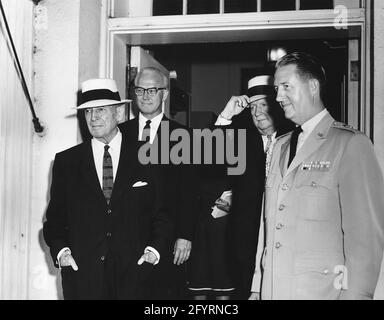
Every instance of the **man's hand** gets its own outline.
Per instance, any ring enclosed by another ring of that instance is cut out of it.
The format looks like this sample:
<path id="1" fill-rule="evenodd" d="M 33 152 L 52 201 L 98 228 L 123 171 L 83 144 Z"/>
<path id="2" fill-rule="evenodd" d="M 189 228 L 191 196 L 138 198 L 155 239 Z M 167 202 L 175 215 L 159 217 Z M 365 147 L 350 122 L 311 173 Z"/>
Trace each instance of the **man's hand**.
<path id="1" fill-rule="evenodd" d="M 61 254 L 60 259 L 60 266 L 63 267 L 67 266 L 71 266 L 74 271 L 77 271 L 78 269 L 78 267 L 73 257 L 69 251 L 65 251 Z"/>
<path id="2" fill-rule="evenodd" d="M 173 263 L 179 265 L 187 261 L 190 255 L 192 245 L 191 241 L 184 239 L 178 239 L 175 241 L 173 253 L 174 255 L 174 259 Z"/>
<path id="3" fill-rule="evenodd" d="M 247 299 L 250 300 L 260 300 L 260 293 L 258 292 L 251 292 L 251 294 L 249 298 Z"/>
<path id="4" fill-rule="evenodd" d="M 250 99 L 247 95 L 244 95 L 240 96 L 232 96 L 221 113 L 222 117 L 228 120 L 231 120 L 233 116 L 234 116 L 240 113 L 244 110 L 244 108 L 248 107 L 249 101 L 250 103 Z"/>
<path id="5" fill-rule="evenodd" d="M 137 264 L 140 265 L 144 263 L 142 262 L 146 262 L 152 264 L 153 264 L 157 261 L 157 257 L 156 256 L 153 252 L 149 251 L 145 252 L 138 261 Z"/>

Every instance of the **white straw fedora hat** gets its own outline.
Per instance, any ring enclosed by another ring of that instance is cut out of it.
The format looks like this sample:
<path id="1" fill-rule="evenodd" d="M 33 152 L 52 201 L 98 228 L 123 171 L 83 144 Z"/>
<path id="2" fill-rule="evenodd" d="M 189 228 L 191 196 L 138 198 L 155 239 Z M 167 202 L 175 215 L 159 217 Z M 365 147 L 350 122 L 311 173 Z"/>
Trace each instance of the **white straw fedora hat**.
<path id="1" fill-rule="evenodd" d="M 90 79 L 83 82 L 81 88 L 81 92 L 79 97 L 79 101 L 80 105 L 75 109 L 83 109 L 122 104 L 132 101 L 128 99 L 122 100 L 121 101 L 120 97 L 115 80 L 111 79 L 103 78 L 99 78 L 95 79 Z"/>
<path id="2" fill-rule="evenodd" d="M 251 100 L 255 101 L 268 96 L 273 96 L 276 94 L 274 88 L 273 79 L 274 78 L 268 75 L 260 75 L 254 77 L 248 81 L 248 85 L 247 96 L 251 98 Z"/>

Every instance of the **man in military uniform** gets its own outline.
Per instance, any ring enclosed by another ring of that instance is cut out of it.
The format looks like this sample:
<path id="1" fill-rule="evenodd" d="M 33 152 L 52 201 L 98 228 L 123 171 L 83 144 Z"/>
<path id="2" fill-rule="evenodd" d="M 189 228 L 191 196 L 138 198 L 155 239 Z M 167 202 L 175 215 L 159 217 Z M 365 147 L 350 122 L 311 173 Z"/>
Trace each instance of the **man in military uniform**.
<path id="1" fill-rule="evenodd" d="M 371 142 L 364 134 L 334 120 L 323 105 L 323 96 L 326 79 L 324 69 L 312 56 L 302 53 L 292 53 L 277 61 L 275 76 L 275 87 L 277 91 L 277 100 L 285 112 L 285 116 L 297 125 L 294 131 L 279 138 L 275 146 L 271 162 L 271 167 L 266 184 L 263 223 L 260 230 L 256 266 L 250 299 L 372 299 L 379 275 L 384 245 L 384 190 L 382 174 Z"/>

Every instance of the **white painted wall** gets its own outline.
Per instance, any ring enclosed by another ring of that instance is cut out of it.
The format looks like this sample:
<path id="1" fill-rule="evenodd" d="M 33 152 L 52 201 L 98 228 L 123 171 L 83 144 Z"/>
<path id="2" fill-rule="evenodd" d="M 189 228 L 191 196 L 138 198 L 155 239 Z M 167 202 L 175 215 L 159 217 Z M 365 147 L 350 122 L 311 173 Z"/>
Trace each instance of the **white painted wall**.
<path id="1" fill-rule="evenodd" d="M 48 249 L 42 237 L 42 224 L 49 197 L 49 189 L 51 181 L 51 170 L 52 162 L 56 153 L 77 144 L 77 120 L 74 111 L 69 108 L 76 105 L 76 93 L 78 89 L 79 61 L 79 28 L 80 0 L 65 1 L 55 0 L 48 0 L 40 2 L 41 10 L 38 16 L 39 20 L 46 21 L 45 25 L 36 25 L 36 37 L 35 41 L 36 51 L 34 55 L 35 83 L 35 99 L 40 118 L 46 125 L 46 135 L 42 138 L 35 136 L 33 143 L 33 166 L 32 209 L 30 231 L 30 252 L 29 267 L 30 273 L 28 299 L 56 299 L 61 297 L 60 279 L 57 278 L 58 273 L 51 260 Z"/>
<path id="2" fill-rule="evenodd" d="M 143 17 L 152 15 L 153 0 L 112 0 L 113 6 L 113 17 Z"/>
<path id="3" fill-rule="evenodd" d="M 374 0 L 374 24 L 373 28 L 374 36 L 374 98 L 374 138 L 375 148 L 383 171 L 384 173 L 384 76 L 383 78 L 384 70 L 384 1 L 380 0 Z"/>
<path id="4" fill-rule="evenodd" d="M 55 0 L 45 0 L 38 5 L 42 7 L 39 20 L 46 21 L 46 25 L 36 25 L 36 51 L 34 55 L 35 83 L 35 96 L 37 108 L 41 119 L 46 124 L 47 130 L 45 137 L 34 137 L 33 146 L 32 208 L 30 228 L 30 245 L 28 299 L 55 299 L 62 298 L 61 281 L 58 271 L 53 265 L 49 252 L 42 237 L 42 225 L 49 198 L 49 189 L 51 181 L 51 167 L 56 153 L 75 145 L 82 139 L 79 135 L 76 113 L 70 108 L 77 105 L 77 94 L 81 81 L 93 77 L 97 77 L 99 73 L 99 58 L 100 16 L 101 4 L 100 0 L 73 0 L 69 1 Z"/>
<path id="5" fill-rule="evenodd" d="M 13 53 L 8 49 L 5 25 L 0 17 L 1 24 L 0 41 L 0 300 L 7 299 L 19 299 L 25 297 L 27 293 L 27 268 L 29 239 L 28 224 L 31 208 L 30 198 L 32 143 L 32 118 L 27 101 L 24 95 L 12 58 Z M 33 27 L 32 18 L 32 3 L 28 1 L 3 0 L 2 3 L 19 60 L 28 86 L 31 91 Z"/>

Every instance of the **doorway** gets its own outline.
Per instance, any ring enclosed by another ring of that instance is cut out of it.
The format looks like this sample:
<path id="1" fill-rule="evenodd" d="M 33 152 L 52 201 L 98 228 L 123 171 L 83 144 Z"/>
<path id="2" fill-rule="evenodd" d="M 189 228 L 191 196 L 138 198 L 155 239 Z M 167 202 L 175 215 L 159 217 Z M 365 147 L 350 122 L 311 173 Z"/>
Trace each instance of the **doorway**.
<path id="1" fill-rule="evenodd" d="M 168 70 L 173 70 L 177 78 L 171 79 L 170 112 L 170 118 L 196 129 L 206 126 L 215 119 L 232 95 L 244 95 L 249 78 L 261 74 L 268 74 L 273 75 L 275 61 L 268 61 L 268 53 L 271 48 L 279 47 L 284 48 L 287 52 L 302 51 L 312 54 L 319 58 L 326 70 L 328 82 L 326 107 L 337 121 L 347 121 L 348 115 L 346 106 L 348 98 L 346 93 L 347 86 L 345 81 L 348 70 L 348 39 L 319 39 L 315 40 L 262 41 L 206 43 L 190 43 L 159 45 L 146 45 L 141 47 L 148 52 Z"/>
<path id="2" fill-rule="evenodd" d="M 170 71 L 177 70 L 177 86 L 182 86 L 182 91 L 190 97 L 190 112 L 217 112 L 232 95 L 240 94 L 242 84 L 246 79 L 241 74 L 258 70 L 267 62 L 266 51 L 272 45 L 286 46 L 289 52 L 299 50 L 314 54 L 321 60 L 328 72 L 329 89 L 328 96 L 330 101 L 326 101 L 326 106 L 337 120 L 343 121 L 369 135 L 371 130 L 370 87 L 370 53 L 369 30 L 364 9 L 351 9 L 344 26 L 335 25 L 335 13 L 329 10 L 307 11 L 268 12 L 216 15 L 197 15 L 110 19 L 108 27 L 105 70 L 100 71 L 107 76 L 115 78 L 121 91 L 129 94 L 127 88 L 128 80 L 127 73 L 130 63 L 127 47 L 139 46 L 145 49 Z M 219 80 L 225 79 L 224 83 L 211 77 L 220 75 Z M 224 66 L 220 70 L 219 63 Z"/>

